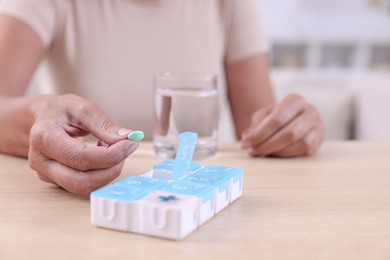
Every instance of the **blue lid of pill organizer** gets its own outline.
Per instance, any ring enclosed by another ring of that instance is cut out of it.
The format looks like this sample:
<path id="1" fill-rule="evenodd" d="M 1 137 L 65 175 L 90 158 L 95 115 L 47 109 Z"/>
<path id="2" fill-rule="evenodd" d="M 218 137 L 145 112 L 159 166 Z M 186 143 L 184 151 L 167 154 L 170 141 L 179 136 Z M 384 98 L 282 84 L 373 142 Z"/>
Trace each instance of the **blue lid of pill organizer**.
<path id="1" fill-rule="evenodd" d="M 227 167 L 222 166 L 208 165 L 196 171 L 196 173 L 221 174 L 227 175 L 232 178 L 234 183 L 238 181 L 242 180 L 243 176 L 243 169 L 239 168 Z"/>
<path id="2" fill-rule="evenodd" d="M 214 187 L 213 186 L 200 183 L 193 182 L 181 180 L 182 181 L 177 181 L 162 187 L 161 190 L 162 191 L 179 194 L 190 195 L 199 197 L 202 201 L 202 202 L 206 202 L 212 199 L 214 191 Z"/>
<path id="3" fill-rule="evenodd" d="M 219 173 L 209 172 L 197 172 L 189 176 L 182 180 L 185 180 L 193 182 L 201 183 L 214 186 L 214 187 L 218 187 L 219 192 L 221 192 L 227 189 L 231 177 L 228 175 Z"/>
<path id="4" fill-rule="evenodd" d="M 195 150 L 196 142 L 198 135 L 197 133 L 189 132 L 184 132 L 178 135 L 178 136 L 180 140 L 176 154 L 173 170 L 173 178 L 177 178 L 190 171 L 190 166 L 192 162 L 193 155 Z"/>
<path id="5" fill-rule="evenodd" d="M 173 170 L 174 162 L 174 160 L 165 160 L 161 162 L 154 165 L 153 168 L 154 169 L 164 170 L 171 171 Z"/>
<path id="6" fill-rule="evenodd" d="M 118 185 L 122 185 L 127 187 L 134 188 L 149 190 L 157 190 L 161 187 L 169 183 L 168 182 L 167 180 L 152 178 L 145 177 L 141 176 L 132 176 L 116 183 Z"/>
<path id="7" fill-rule="evenodd" d="M 136 188 L 124 187 L 126 186 L 120 185 L 112 184 L 99 189 L 91 193 L 91 197 L 108 199 L 111 200 L 123 201 L 125 202 L 136 201 L 144 197 L 149 194 L 149 191 Z"/>
<path id="8" fill-rule="evenodd" d="M 154 165 L 153 168 L 154 169 L 164 170 L 169 171 L 173 171 L 175 160 L 166 160 Z M 192 162 L 190 165 L 189 172 L 192 172 L 200 168 L 201 166 L 200 164 Z"/>

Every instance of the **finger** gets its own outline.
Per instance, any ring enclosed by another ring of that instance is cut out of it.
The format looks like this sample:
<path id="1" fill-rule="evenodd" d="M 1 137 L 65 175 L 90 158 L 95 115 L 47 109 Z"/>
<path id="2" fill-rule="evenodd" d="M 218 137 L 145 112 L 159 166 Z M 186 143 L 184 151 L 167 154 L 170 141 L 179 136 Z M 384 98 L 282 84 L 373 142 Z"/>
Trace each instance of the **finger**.
<path id="1" fill-rule="evenodd" d="M 250 134 L 244 139 L 242 145 L 244 149 L 257 146 L 265 141 L 277 132 L 286 125 L 293 119 L 298 116 L 304 111 L 306 104 L 300 96 L 296 95 L 291 95 L 286 98 L 278 105 L 272 111 L 261 123 L 254 127 Z"/>
<path id="2" fill-rule="evenodd" d="M 251 133 L 256 125 L 260 124 L 260 123 L 272 110 L 273 106 L 268 106 L 258 110 L 252 115 L 251 119 L 251 123 L 250 127 L 249 127 L 243 131 L 241 136 L 241 140 L 245 140 Z"/>
<path id="3" fill-rule="evenodd" d="M 127 138 L 127 134 L 131 132 L 131 130 L 123 128 L 122 125 L 116 122 L 106 115 L 100 107 L 96 104 L 90 101 L 85 100 L 78 97 L 71 97 L 74 98 L 71 106 L 69 106 L 69 110 L 71 122 L 72 126 L 81 129 L 86 132 L 90 133 L 100 140 L 110 145 L 119 141 Z"/>
<path id="4" fill-rule="evenodd" d="M 276 156 L 281 157 L 285 157 L 285 158 L 289 157 L 306 156 L 310 156 L 314 154 L 320 145 L 323 139 L 322 137 L 321 130 L 317 129 L 312 129 L 306 136 L 299 141 L 286 148 L 285 149 L 274 154 Z"/>
<path id="5" fill-rule="evenodd" d="M 103 186 L 109 183 L 120 175 L 122 169 L 124 164 L 124 161 L 109 168 L 97 170 L 93 170 L 85 172 L 81 172 L 68 167 L 56 161 L 47 158 L 37 152 L 32 150 L 30 157 L 35 159 L 29 160 L 31 168 L 36 170 L 41 179 L 51 180 L 48 182 L 54 183 L 60 186 L 70 192 L 81 195 L 87 195 L 94 190 Z"/>
<path id="6" fill-rule="evenodd" d="M 120 141 L 110 146 L 86 146 L 84 143 L 77 139 L 70 137 L 59 125 L 44 121 L 33 126 L 30 133 L 30 146 L 44 155 L 49 158 L 57 161 L 71 168 L 81 171 L 86 171 L 96 169 L 102 169 L 112 167 L 125 159 L 138 148 L 138 143 L 127 140 Z"/>
<path id="7" fill-rule="evenodd" d="M 288 147 L 297 142 L 305 136 L 311 129 L 315 127 L 316 122 L 314 113 L 303 113 L 303 114 L 295 118 L 291 121 L 283 128 L 276 133 L 264 142 L 257 146 L 252 148 L 250 152 L 251 156 L 267 156 L 282 150 Z"/>
<path id="8" fill-rule="evenodd" d="M 109 146 L 109 145 L 100 140 L 98 140 L 97 145 L 98 146 L 110 147 Z"/>
<path id="9" fill-rule="evenodd" d="M 254 114 L 251 119 L 251 125 L 252 127 L 257 125 L 262 122 L 267 115 L 271 112 L 274 107 L 274 105 L 270 105 L 272 106 L 267 106 L 261 109 L 257 110 Z"/>

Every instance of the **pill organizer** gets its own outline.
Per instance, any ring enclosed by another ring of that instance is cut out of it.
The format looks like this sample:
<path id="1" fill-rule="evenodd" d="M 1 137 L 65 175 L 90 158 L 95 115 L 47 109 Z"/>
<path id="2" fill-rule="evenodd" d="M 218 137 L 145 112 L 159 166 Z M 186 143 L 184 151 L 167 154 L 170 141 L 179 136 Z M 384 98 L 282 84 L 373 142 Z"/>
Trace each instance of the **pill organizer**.
<path id="1" fill-rule="evenodd" d="M 166 160 L 154 165 L 151 170 L 138 176 L 132 176 L 99 189 L 91 193 L 91 220 L 94 225 L 106 228 L 154 236 L 168 239 L 181 240 L 242 195 L 243 179 L 243 170 L 238 168 L 210 165 L 205 166 L 192 162 L 193 155 L 198 134 L 190 132 L 185 132 L 178 135 L 180 140 L 177 151 L 175 160 Z"/>

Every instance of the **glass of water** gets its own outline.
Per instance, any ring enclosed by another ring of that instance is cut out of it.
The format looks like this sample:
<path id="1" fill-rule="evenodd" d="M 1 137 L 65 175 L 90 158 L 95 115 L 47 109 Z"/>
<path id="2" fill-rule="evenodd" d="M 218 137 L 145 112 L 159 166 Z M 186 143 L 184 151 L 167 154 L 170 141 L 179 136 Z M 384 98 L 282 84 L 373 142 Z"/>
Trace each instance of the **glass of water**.
<path id="1" fill-rule="evenodd" d="M 218 76 L 210 74 L 191 74 L 166 73 L 154 76 L 154 117 L 155 121 L 154 134 L 154 147 L 156 154 L 164 158 L 174 158 L 179 141 L 177 135 L 182 132 L 189 131 L 198 133 L 198 138 L 194 154 L 194 158 L 203 158 L 211 156 L 217 152 L 218 140 L 219 104 Z"/>

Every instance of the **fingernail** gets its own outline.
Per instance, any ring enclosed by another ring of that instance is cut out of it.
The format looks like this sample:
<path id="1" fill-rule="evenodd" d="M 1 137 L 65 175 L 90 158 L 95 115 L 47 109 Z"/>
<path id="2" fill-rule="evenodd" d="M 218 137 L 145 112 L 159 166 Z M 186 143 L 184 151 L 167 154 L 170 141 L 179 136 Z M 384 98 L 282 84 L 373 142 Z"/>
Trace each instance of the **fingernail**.
<path id="1" fill-rule="evenodd" d="M 136 142 L 132 142 L 129 148 L 128 152 L 129 156 L 131 154 L 138 149 L 139 145 L 140 144 Z"/>
<path id="2" fill-rule="evenodd" d="M 119 136 L 126 136 L 131 132 L 133 131 L 125 128 L 122 128 L 118 130 L 117 133 Z"/>

